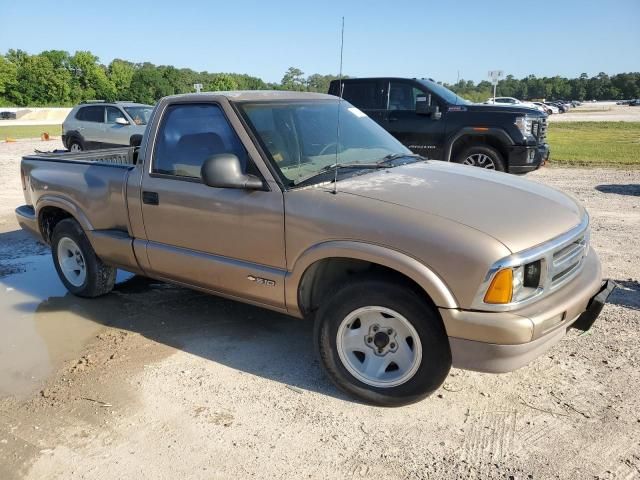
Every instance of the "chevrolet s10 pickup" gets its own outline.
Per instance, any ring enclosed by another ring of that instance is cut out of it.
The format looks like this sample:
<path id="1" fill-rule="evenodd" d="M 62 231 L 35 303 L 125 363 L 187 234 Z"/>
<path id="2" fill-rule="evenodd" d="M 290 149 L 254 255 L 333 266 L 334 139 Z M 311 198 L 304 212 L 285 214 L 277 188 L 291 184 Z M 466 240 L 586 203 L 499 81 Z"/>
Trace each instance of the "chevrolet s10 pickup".
<path id="1" fill-rule="evenodd" d="M 355 106 L 333 96 L 312 93 L 249 91 L 179 95 L 161 99 L 152 113 L 144 136 L 131 139 L 137 146 L 91 152 L 36 154 L 23 157 L 20 170 L 26 203 L 15 211 L 20 225 L 51 246 L 54 265 L 64 286 L 75 295 L 93 297 L 108 294 L 114 285 L 117 268 L 315 321 L 314 344 L 325 370 L 336 385 L 359 400 L 378 405 L 395 406 L 420 400 L 440 387 L 452 366 L 486 372 L 507 372 L 527 364 L 560 341 L 570 327 L 590 328 L 615 284 L 602 280 L 600 261 L 589 243 L 589 215 L 577 201 L 554 189 L 507 174 L 439 161 L 428 161 L 410 151 Z"/>

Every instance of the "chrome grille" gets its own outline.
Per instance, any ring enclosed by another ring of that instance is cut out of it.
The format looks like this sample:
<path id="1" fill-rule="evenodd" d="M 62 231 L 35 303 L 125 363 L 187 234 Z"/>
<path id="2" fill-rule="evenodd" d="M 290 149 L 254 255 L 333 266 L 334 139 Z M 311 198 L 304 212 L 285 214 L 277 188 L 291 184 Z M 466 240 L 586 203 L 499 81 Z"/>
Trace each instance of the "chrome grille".
<path id="1" fill-rule="evenodd" d="M 588 237 L 586 232 L 582 232 L 579 236 L 570 243 L 553 252 L 552 258 L 548 270 L 548 276 L 551 288 L 558 286 L 566 281 L 579 271 L 588 248 Z"/>
<path id="2" fill-rule="evenodd" d="M 538 143 L 544 143 L 546 142 L 547 132 L 547 119 L 548 118 L 544 117 L 537 121 L 537 132 L 535 135 L 538 140 Z"/>

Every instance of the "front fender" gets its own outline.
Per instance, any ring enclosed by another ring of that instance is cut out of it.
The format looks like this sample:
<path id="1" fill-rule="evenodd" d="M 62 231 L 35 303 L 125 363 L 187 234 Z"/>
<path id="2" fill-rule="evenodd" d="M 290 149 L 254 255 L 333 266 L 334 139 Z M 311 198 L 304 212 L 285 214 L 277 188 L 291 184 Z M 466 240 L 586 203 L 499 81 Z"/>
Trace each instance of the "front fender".
<path id="1" fill-rule="evenodd" d="M 302 278 L 309 267 L 318 261 L 330 258 L 348 258 L 370 262 L 390 268 L 410 278 L 419 285 L 430 297 L 438 308 L 457 308 L 458 304 L 454 296 L 443 280 L 431 269 L 414 258 L 404 253 L 383 246 L 356 241 L 343 240 L 345 241 L 328 241 L 313 246 L 308 249 L 295 260 L 293 267 L 285 278 L 285 294 L 287 308 L 290 314 L 302 317 L 302 310 L 299 304 L 298 291 Z"/>
<path id="2" fill-rule="evenodd" d="M 514 141 L 505 129 L 494 127 L 464 127 L 449 137 L 445 143 L 444 154 L 443 160 L 447 161 L 451 161 L 451 156 L 454 144 L 461 138 L 464 136 L 475 136 L 479 137 L 484 136 L 489 136 L 498 139 L 503 145 L 507 146 L 514 145 Z"/>

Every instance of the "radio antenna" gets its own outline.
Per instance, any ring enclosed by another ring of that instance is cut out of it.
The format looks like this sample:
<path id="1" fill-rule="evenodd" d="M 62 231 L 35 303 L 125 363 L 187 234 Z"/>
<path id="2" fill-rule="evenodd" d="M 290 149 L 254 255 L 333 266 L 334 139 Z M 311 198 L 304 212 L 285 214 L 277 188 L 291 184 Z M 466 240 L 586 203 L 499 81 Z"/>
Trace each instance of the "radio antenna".
<path id="1" fill-rule="evenodd" d="M 339 96 L 337 117 L 336 140 L 335 160 L 334 171 L 333 194 L 337 194 L 337 180 L 339 165 L 339 158 L 338 154 L 340 137 L 340 118 L 341 106 L 343 95 L 343 58 L 344 36 L 344 16 L 342 17 L 341 34 L 340 53 L 339 76 Z"/>

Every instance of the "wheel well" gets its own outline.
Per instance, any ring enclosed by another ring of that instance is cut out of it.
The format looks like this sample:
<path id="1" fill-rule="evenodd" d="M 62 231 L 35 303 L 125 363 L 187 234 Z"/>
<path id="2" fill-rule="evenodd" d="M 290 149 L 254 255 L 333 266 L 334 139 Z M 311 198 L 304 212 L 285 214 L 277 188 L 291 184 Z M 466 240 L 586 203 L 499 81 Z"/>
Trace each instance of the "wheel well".
<path id="1" fill-rule="evenodd" d="M 38 222 L 43 239 L 48 243 L 50 242 L 53 231 L 56 225 L 62 220 L 69 218 L 73 218 L 73 216 L 67 211 L 57 207 L 43 207 L 39 213 L 39 220 Z"/>
<path id="2" fill-rule="evenodd" d="M 338 257 L 319 260 L 307 268 L 303 275 L 298 288 L 298 301 L 301 311 L 305 317 L 312 317 L 326 296 L 331 293 L 336 287 L 345 282 L 351 277 L 367 274 L 405 285 L 427 301 L 437 312 L 434 302 L 423 288 L 413 280 L 405 275 L 388 267 L 368 261 L 349 258 Z"/>
<path id="3" fill-rule="evenodd" d="M 487 145 L 496 149 L 501 155 L 507 168 L 508 168 L 507 162 L 508 154 L 506 147 L 500 139 L 492 135 L 464 135 L 456 140 L 452 147 L 450 160 L 452 161 L 465 149 L 474 145 Z"/>

